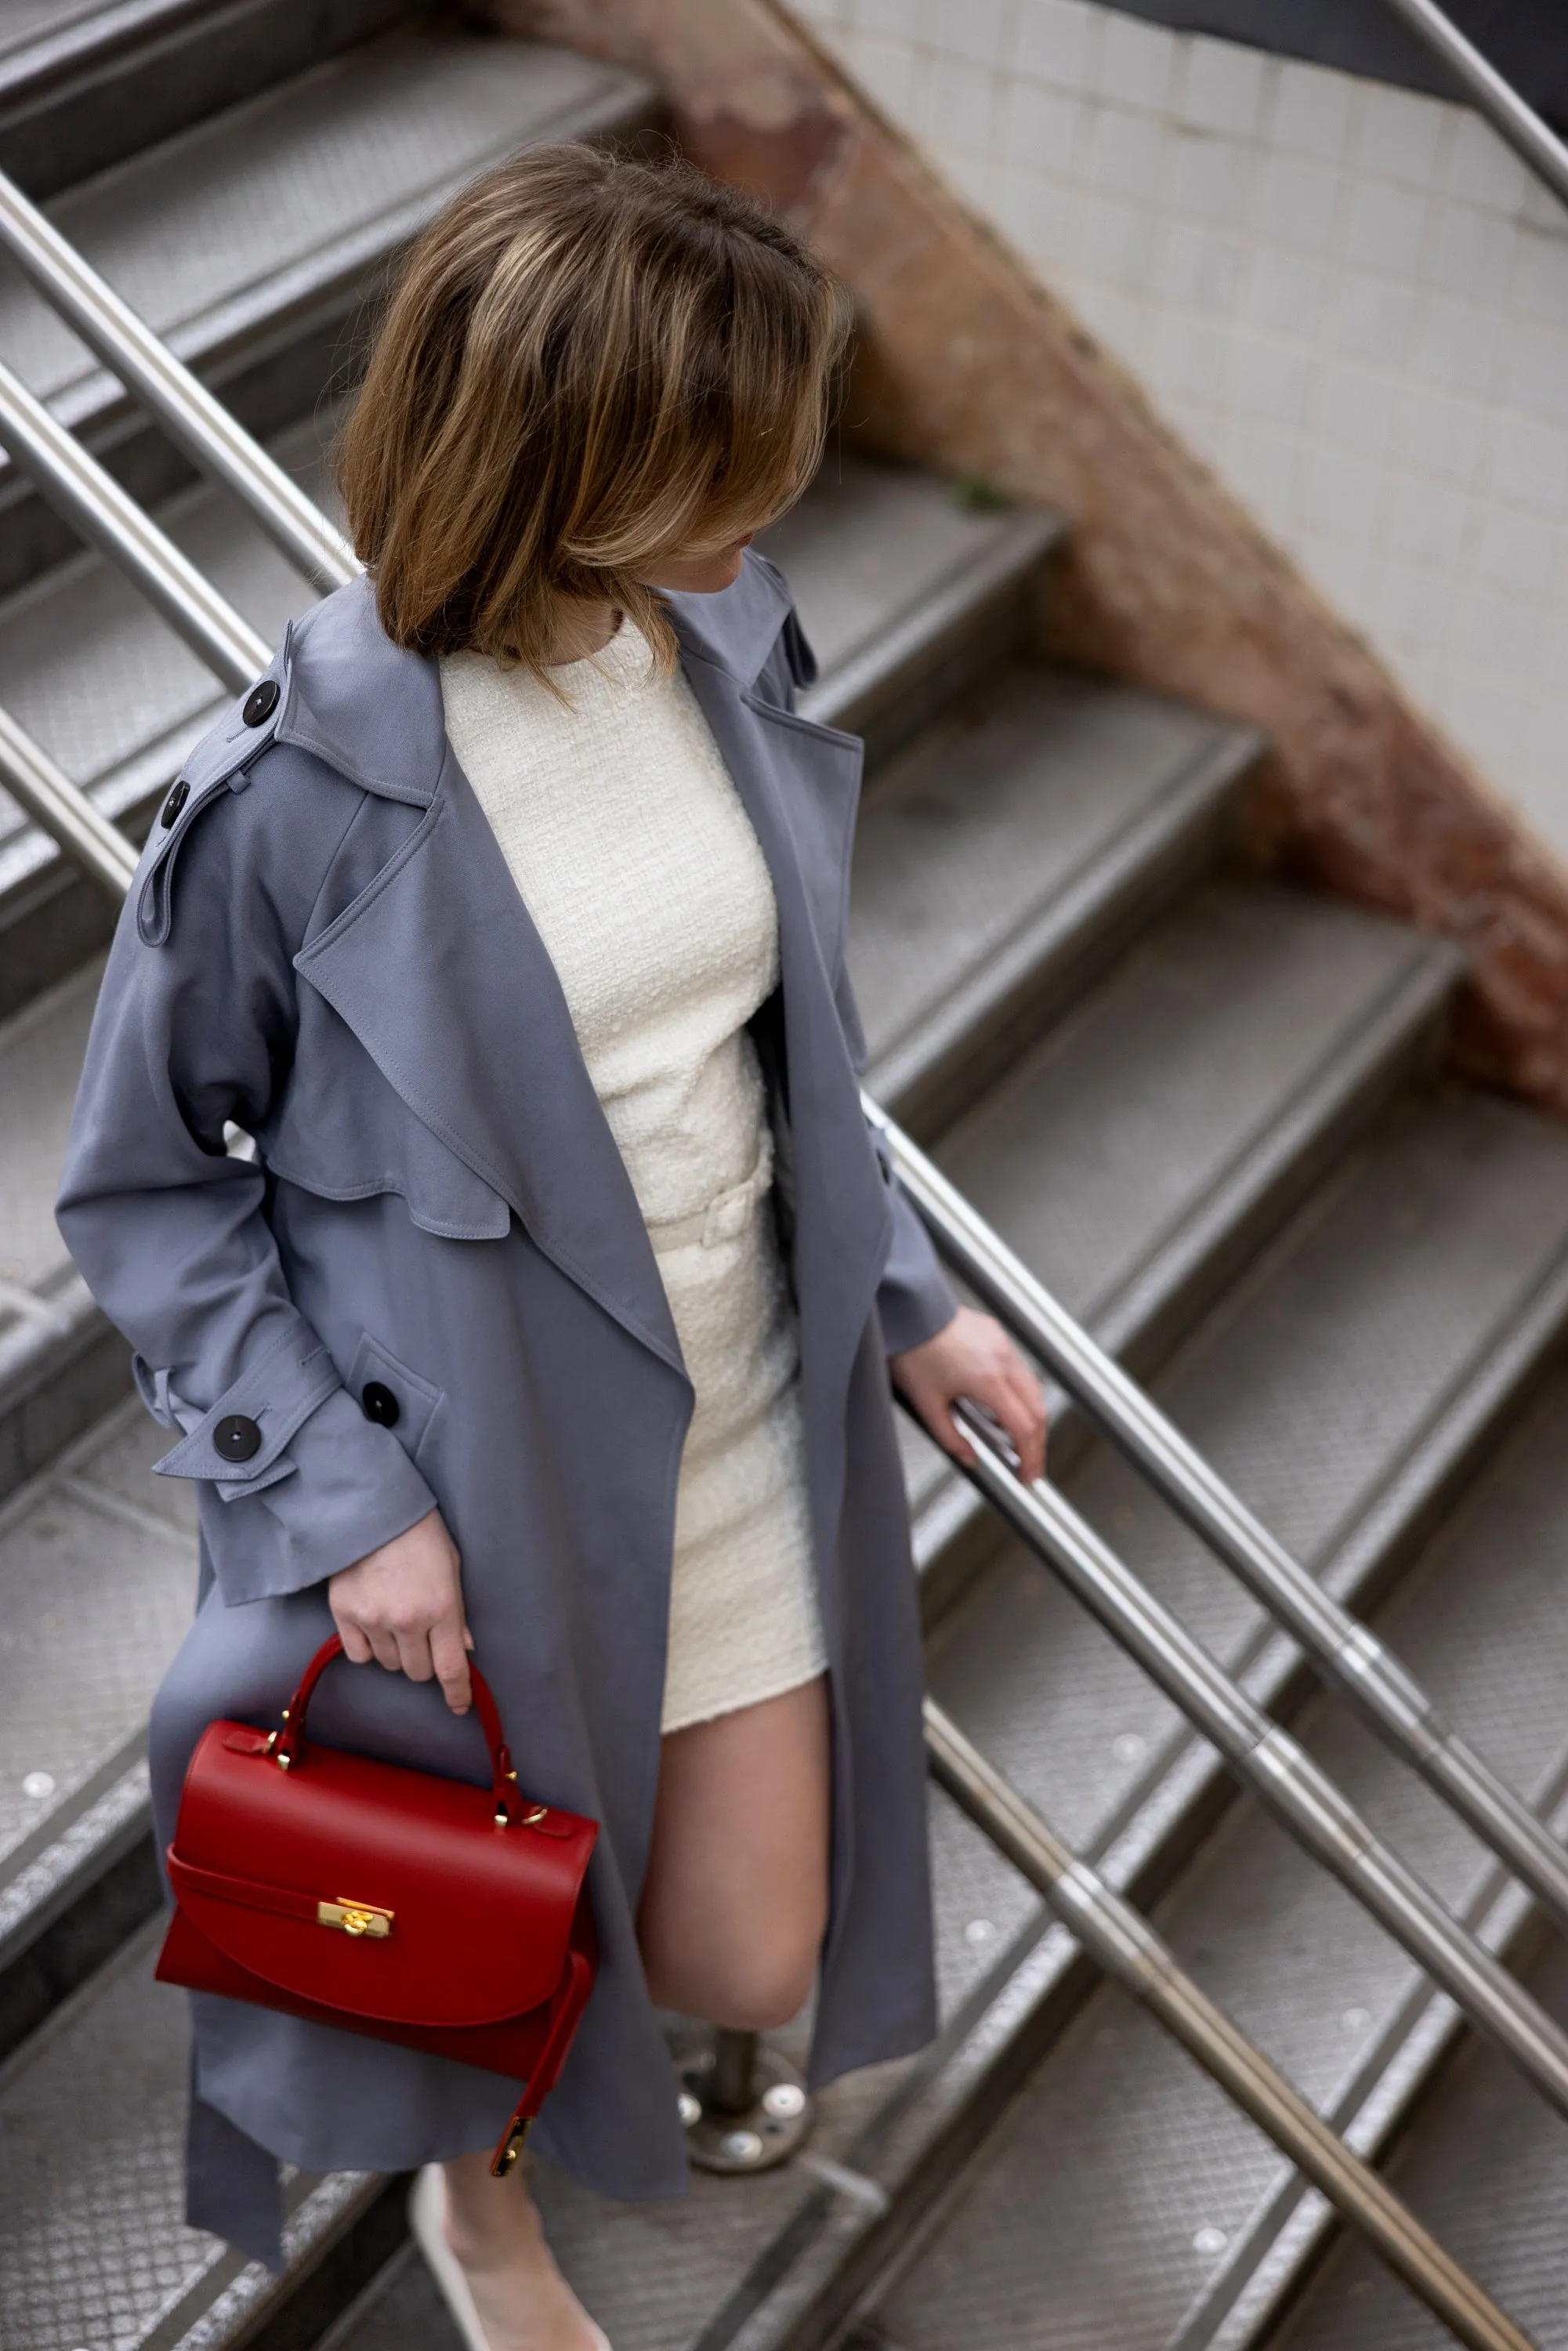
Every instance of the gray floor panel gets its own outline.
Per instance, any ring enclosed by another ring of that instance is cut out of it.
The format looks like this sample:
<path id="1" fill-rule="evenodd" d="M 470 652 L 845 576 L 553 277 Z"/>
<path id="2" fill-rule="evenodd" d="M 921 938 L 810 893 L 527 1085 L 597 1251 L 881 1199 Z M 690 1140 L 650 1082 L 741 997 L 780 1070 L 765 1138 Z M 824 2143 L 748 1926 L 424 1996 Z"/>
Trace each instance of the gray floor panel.
<path id="1" fill-rule="evenodd" d="M 885 2309 L 889 2332 L 904 2351 L 951 2351 L 983 2339 L 990 2351 L 1115 2345 L 1117 2351 L 1166 2351 L 1186 2312 L 1278 2178 L 1273 2151 L 1156 2029 L 1107 1986 L 1040 2071 L 993 2143 L 935 2246 L 895 2288 Z M 1500 1765 L 1529 1790 L 1562 1769 L 1568 1745 L 1560 1694 L 1568 1679 L 1568 1471 L 1559 1437 L 1568 1383 L 1562 1374 L 1380 1621 L 1380 1628 Z M 1263 1814 L 1249 1805 L 1233 1813 L 1159 1917 L 1162 1929 L 1201 1983 L 1322 2107 L 1340 2095 L 1418 1980 L 1404 1953 Z M 1486 1856 L 1444 1806 L 1339 1708 L 1320 1701 L 1305 1731 L 1336 1781 L 1456 1907 L 1487 1878 Z M 1511 2092 L 1521 2134 L 1534 2146 L 1545 2127 L 1564 2147 L 1562 2124 L 1500 2062 L 1491 2069 Z M 1357 2333 L 1356 2343 L 1436 2344 L 1443 2335 L 1416 2331 Z M 1462 2140 L 1449 2145 L 1449 2169 L 1467 2174 Z M 1400 2296 L 1390 2286 L 1376 2305 L 1386 2317 Z M 1327 2325 L 1306 2343 L 1343 2343 Z"/>
<path id="2" fill-rule="evenodd" d="M 126 300 L 188 360 L 213 355 L 304 304 L 349 296 L 361 271 L 390 256 L 462 180 L 529 141 L 582 135 L 602 121 L 642 120 L 647 106 L 645 85 L 580 55 L 547 46 L 414 26 L 331 60 L 85 183 L 48 207 L 57 224 Z M 55 316 L 9 269 L 0 276 L 0 340 L 12 367 L 73 421 L 104 402 L 108 381 Z"/>
<path id="3" fill-rule="evenodd" d="M 1166 802 L 1181 799 L 1191 778 L 1236 736 L 1219 723 L 1129 688 L 1027 664 L 1009 673 L 976 706 L 934 729 L 885 771 L 866 801 L 857 835 L 848 955 L 874 1068 L 895 1061 L 912 1036 L 1055 904 L 1070 904 L 1090 873 Z"/>

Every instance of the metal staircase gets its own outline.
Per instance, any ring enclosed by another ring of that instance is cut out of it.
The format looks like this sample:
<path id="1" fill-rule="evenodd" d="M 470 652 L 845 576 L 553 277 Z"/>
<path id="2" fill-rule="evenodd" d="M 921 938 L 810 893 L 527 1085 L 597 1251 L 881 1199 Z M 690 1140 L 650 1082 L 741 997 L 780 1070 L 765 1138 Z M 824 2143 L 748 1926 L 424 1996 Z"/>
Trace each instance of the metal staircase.
<path id="1" fill-rule="evenodd" d="M 1356 2158 L 1389 2142 L 1469 2016 L 1568 2113 L 1568 2035 L 1500 1963 L 1533 1933 L 1534 1896 L 1568 1915 L 1568 1862 L 1531 1810 L 1568 1793 L 1560 1562 L 1568 1550 L 1568 1484 L 1549 1439 L 1568 1288 L 1568 1137 L 1435 1074 L 1455 958 L 1416 934 L 1234 869 L 1227 842 L 1257 741 L 1195 713 L 1040 664 L 1030 642 L 1057 527 L 845 455 L 774 536 L 823 663 L 808 714 L 865 733 L 871 756 L 850 928 L 877 1117 L 938 1242 L 1067 1389 L 1051 1488 L 1027 1492 L 990 1450 L 967 1482 L 912 1433 L 906 1456 L 925 1596 L 944 2029 L 934 2051 L 831 2091 L 807 2158 L 747 2181 L 700 2180 L 681 2210 L 607 2208 L 559 2179 L 539 2187 L 565 2261 L 618 2346 L 1181 2346 L 1263 2342 L 1326 2235 L 1327 2191 L 1464 2341 L 1498 2350 L 1527 2342 Z M 0 768 L 37 818 L 0 838 L 0 1145 L 5 1720 L 0 1721 L 1 2351 L 442 2340 L 391 2186 L 346 2176 L 292 2184 L 289 2273 L 277 2282 L 179 2225 L 180 2004 L 149 1981 L 158 1923 L 138 1736 L 147 1697 L 190 1604 L 190 1519 L 145 1473 L 158 1437 L 120 1398 L 125 1364 L 53 1240 L 47 1209 L 96 967 L 82 958 L 128 866 L 117 824 L 143 825 L 216 703 L 209 677 L 247 684 L 281 615 L 309 599 L 276 542 L 319 581 L 342 575 L 344 550 L 182 372 L 98 287 L 85 253 L 308 481 L 345 320 L 453 182 L 527 137 L 621 136 L 655 117 L 653 93 L 564 53 L 476 37 L 390 6 L 340 11 L 340 55 L 285 57 L 298 78 L 246 90 L 246 41 L 268 9 L 144 3 L 76 12 L 74 64 L 26 8 L 0 9 L 0 160 L 27 175 L 27 96 L 185 57 L 166 81 L 161 144 L 105 156 L 51 209 L 66 245 L 0 189 L 0 238 L 56 296 L 96 354 L 84 362 L 23 287 L 0 285 L 0 432 L 28 475 L 1 478 Z M 1499 2147 L 1550 2147 L 1562 2121 L 1511 2072 L 1489 2095 L 1526 2119 Z M 1552 2342 L 1537 2262 L 1502 2297 Z M 1314 1697 L 1309 1650 L 1383 1735 Z M 182 488 L 171 442 L 226 486 Z M 1405 1667 L 1349 1611 L 1389 1614 Z M 1505 1769 L 1498 1779 L 1436 1714 L 1434 1698 Z M 1236 1805 L 1217 1747 L 1269 1810 Z M 57 517 L 101 552 L 64 555 Z M 1128 1905 L 1164 1900 L 1157 1938 Z M 1156 1384 L 1154 1405 L 1100 1349 Z"/>

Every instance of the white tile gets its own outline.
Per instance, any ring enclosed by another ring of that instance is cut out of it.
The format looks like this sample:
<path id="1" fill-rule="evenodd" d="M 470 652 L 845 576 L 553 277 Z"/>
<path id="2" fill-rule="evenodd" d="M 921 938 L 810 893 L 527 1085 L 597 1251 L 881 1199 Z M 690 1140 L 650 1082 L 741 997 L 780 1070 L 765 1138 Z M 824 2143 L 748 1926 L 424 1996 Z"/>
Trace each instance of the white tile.
<path id="1" fill-rule="evenodd" d="M 1252 326 L 1309 342 L 1325 339 L 1331 277 L 1325 263 L 1243 237 L 1240 246 L 1246 266 L 1238 305 L 1239 317 Z"/>
<path id="2" fill-rule="evenodd" d="M 1336 270 L 1327 302 L 1327 329 L 1333 352 L 1342 359 L 1393 369 L 1406 367 L 1413 337 L 1416 304 L 1409 287 L 1388 278 Z"/>
<path id="3" fill-rule="evenodd" d="M 1322 367 L 1320 373 L 1315 416 L 1316 428 L 1331 444 L 1373 460 L 1382 459 L 1390 450 L 1398 402 L 1398 386 L 1396 380 L 1370 370 L 1342 365 Z"/>
<path id="4" fill-rule="evenodd" d="M 1514 751 L 1521 733 L 1521 699 L 1517 684 L 1463 664 L 1454 664 L 1439 690 L 1439 715 L 1482 770 L 1499 778 L 1511 778 Z"/>
<path id="5" fill-rule="evenodd" d="M 1299 443 L 1291 436 L 1271 433 L 1264 427 L 1238 421 L 1232 423 L 1225 436 L 1220 469 L 1228 485 L 1271 534 L 1281 537 L 1288 531 L 1294 509 Z"/>
<path id="6" fill-rule="evenodd" d="M 1321 365 L 1313 354 L 1291 344 L 1261 336 L 1239 332 L 1231 340 L 1228 371 L 1229 390 L 1238 415 L 1277 431 L 1299 431 L 1305 420 L 1317 383 Z"/>
<path id="7" fill-rule="evenodd" d="M 1318 66 L 1284 58 L 1281 62 L 1267 130 L 1271 145 L 1329 163 L 1338 162 L 1345 149 L 1350 133 L 1354 99 L 1360 86 L 1349 76 Z"/>
<path id="8" fill-rule="evenodd" d="M 1010 62 L 1012 6 L 1009 0 L 931 0 L 926 37 L 937 49 L 965 60 L 995 68 Z"/>
<path id="9" fill-rule="evenodd" d="M 1504 414 L 1492 417 L 1492 436 L 1487 480 L 1491 495 L 1557 516 L 1568 511 L 1568 429 L 1526 417 Z"/>
<path id="10" fill-rule="evenodd" d="M 1260 157 L 1253 176 L 1250 201 L 1245 216 L 1249 225 L 1264 238 L 1295 252 L 1325 255 L 1333 241 L 1337 183 L 1333 173 L 1319 166 L 1279 154 L 1267 153 Z"/>
<path id="11" fill-rule="evenodd" d="M 1499 390 L 1509 406 L 1553 423 L 1568 420 L 1568 325 L 1559 330 L 1516 321 L 1500 347 Z"/>
<path id="12" fill-rule="evenodd" d="M 1538 608 L 1519 598 L 1474 592 L 1463 601 L 1456 633 L 1461 658 L 1496 677 L 1529 680 L 1540 670 L 1544 652 L 1544 617 Z"/>
<path id="13" fill-rule="evenodd" d="M 1428 97 L 1368 80 L 1364 86 L 1357 109 L 1352 152 L 1368 172 L 1425 190 L 1436 184 L 1439 155 L 1452 110 Z"/>
<path id="14" fill-rule="evenodd" d="M 1568 326 L 1568 216 L 1560 210 L 1557 223 L 1551 233 L 1523 225 L 1518 236 L 1511 307 L 1563 326 Z"/>
<path id="15" fill-rule="evenodd" d="M 1373 600 L 1380 626 L 1408 643 L 1417 656 L 1429 655 L 1447 643 L 1455 614 L 1456 598 L 1452 580 L 1442 573 L 1406 563 L 1393 562 L 1380 568 Z"/>
<path id="16" fill-rule="evenodd" d="M 1158 288 L 1160 298 L 1221 319 L 1233 317 L 1239 308 L 1247 255 L 1242 241 L 1197 224 L 1177 221 L 1167 229 L 1159 266 Z"/>
<path id="17" fill-rule="evenodd" d="M 1390 553 L 1427 566 L 1458 568 L 1466 559 L 1470 502 L 1463 493 L 1412 475 L 1388 477 L 1385 503 L 1387 544 Z"/>
<path id="18" fill-rule="evenodd" d="M 927 37 L 926 0 L 854 0 L 854 26 L 859 32 L 876 34 L 908 44 L 925 41 Z"/>
<path id="19" fill-rule="evenodd" d="M 932 159 L 956 193 L 978 213 L 989 214 L 994 201 L 998 168 L 992 156 L 982 147 L 945 147 L 932 141 L 928 149 Z"/>
<path id="20" fill-rule="evenodd" d="M 1562 522 L 1495 500 L 1478 507 L 1475 535 L 1474 574 L 1479 582 L 1529 601 L 1538 611 L 1561 593 L 1568 561 L 1568 535 Z"/>
<path id="21" fill-rule="evenodd" d="M 1416 308 L 1412 365 L 1420 380 L 1441 385 L 1451 392 L 1482 400 L 1489 399 L 1497 371 L 1496 364 L 1500 341 L 1505 339 L 1494 307 L 1430 295 Z"/>
<path id="22" fill-rule="evenodd" d="M 1383 273 L 1406 284 L 1415 277 L 1422 254 L 1427 222 L 1427 205 L 1424 196 L 1372 177 L 1353 177 L 1345 183 L 1337 247 L 1352 268 Z"/>
<path id="23" fill-rule="evenodd" d="M 1032 175 L 1065 176 L 1074 172 L 1078 161 L 1080 133 L 1092 118 L 1090 109 L 1077 95 L 1038 83 L 1015 79 L 1002 96 L 1006 128 L 1001 141 L 1011 170 Z"/>
<path id="24" fill-rule="evenodd" d="M 1371 558 L 1363 543 L 1306 529 L 1291 551 L 1324 598 L 1356 625 L 1364 625 Z"/>
<path id="25" fill-rule="evenodd" d="M 1461 489 L 1472 489 L 1487 453 L 1492 420 L 1490 411 L 1481 402 L 1453 397 L 1417 380 L 1406 384 L 1397 427 L 1397 447 L 1400 463 L 1409 470 Z"/>
<path id="26" fill-rule="evenodd" d="M 1447 146 L 1446 182 L 1449 192 L 1460 200 L 1513 215 L 1522 210 L 1530 185 L 1530 173 L 1482 117 L 1468 109 L 1456 109 L 1456 117 Z"/>
<path id="27" fill-rule="evenodd" d="M 932 135 L 945 147 L 994 160 L 993 132 L 998 101 L 998 78 L 985 69 L 953 57 L 938 57 L 933 60 L 928 107 Z"/>
<path id="28" fill-rule="evenodd" d="M 1312 447 L 1303 459 L 1301 494 L 1304 524 L 1310 537 L 1330 536 L 1365 554 L 1370 549 L 1384 482 L 1380 467 L 1351 452 L 1322 444 Z"/>
<path id="29" fill-rule="evenodd" d="M 1145 335 L 1145 307 L 1139 297 L 1101 279 L 1083 288 L 1079 311 L 1092 332 L 1123 366 L 1132 366 L 1134 350 L 1141 345 Z"/>
<path id="30" fill-rule="evenodd" d="M 1079 238 L 1080 198 L 1076 190 L 1056 182 L 1036 179 L 1014 172 L 1003 183 L 998 215 L 999 226 L 1019 252 L 1056 290 L 1071 298 L 1071 288 L 1062 282 L 1063 275 L 1076 269 Z"/>
<path id="31" fill-rule="evenodd" d="M 1188 42 L 1180 110 L 1183 119 L 1194 127 L 1250 140 L 1258 131 L 1265 94 L 1267 60 L 1261 52 L 1236 43 L 1196 36 Z"/>
<path id="32" fill-rule="evenodd" d="M 1165 28 L 1113 9 L 1104 13 L 1097 76 L 1101 93 L 1109 100 L 1157 112 L 1165 110 L 1170 103 L 1178 48 L 1177 38 Z"/>
<path id="33" fill-rule="evenodd" d="M 1225 343 L 1209 322 L 1190 314 L 1171 311 L 1161 316 L 1157 342 L 1155 396 L 1193 397 L 1213 403 L 1221 394 Z"/>
<path id="34" fill-rule="evenodd" d="M 1158 235 L 1157 217 L 1145 207 L 1127 205 L 1092 193 L 1084 202 L 1079 266 L 1090 277 L 1128 292 L 1145 293 L 1150 285 Z"/>
<path id="35" fill-rule="evenodd" d="M 1167 185 L 1174 213 L 1233 227 L 1244 217 L 1246 186 L 1252 177 L 1252 155 L 1230 141 L 1208 134 L 1183 131 L 1172 136 Z"/>
<path id="36" fill-rule="evenodd" d="M 871 35 L 856 35 L 844 60 L 873 102 L 881 108 L 901 127 L 909 124 L 913 114 L 916 54 L 908 43 Z"/>
<path id="37" fill-rule="evenodd" d="M 1087 174 L 1090 185 L 1103 194 L 1150 204 L 1160 194 L 1167 132 L 1156 118 L 1108 104 L 1099 109 L 1092 121 L 1087 150 Z"/>
<path id="38" fill-rule="evenodd" d="M 1423 271 L 1436 291 L 1453 298 L 1493 306 L 1503 298 L 1514 277 L 1521 230 L 1513 221 L 1469 203 L 1435 203 L 1432 235 Z"/>
<path id="39" fill-rule="evenodd" d="M 1083 92 L 1095 87 L 1100 37 L 1107 12 L 1082 0 L 1019 0 L 1015 41 L 1016 68 L 1019 73 Z"/>

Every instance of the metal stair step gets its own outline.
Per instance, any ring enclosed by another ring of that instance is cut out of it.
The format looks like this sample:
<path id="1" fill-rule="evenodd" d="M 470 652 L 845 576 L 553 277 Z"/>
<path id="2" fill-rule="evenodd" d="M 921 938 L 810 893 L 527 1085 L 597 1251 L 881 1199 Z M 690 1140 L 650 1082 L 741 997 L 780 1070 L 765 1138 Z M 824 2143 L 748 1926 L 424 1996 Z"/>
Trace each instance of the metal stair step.
<path id="1" fill-rule="evenodd" d="M 1114 2340 L 1120 2351 L 1186 2351 L 1259 2341 L 1254 2326 L 1237 2332 L 1233 2304 L 1270 2244 L 1249 2241 L 1289 2176 L 1274 2148 L 1117 1990 L 1104 1987 L 1033 2079 L 943 2221 L 878 2310 L 901 2351 L 955 2351 L 978 2337 L 1000 2351 L 1063 2351 Z M 1161 1911 L 1161 1930 L 1198 1979 L 1325 2113 L 1363 2108 L 1406 2052 L 1414 2027 L 1437 2007 L 1412 1962 L 1264 1816 L 1249 1805 L 1233 1813 Z M 1568 1384 L 1562 1374 L 1382 1614 L 1379 1628 L 1500 1768 L 1549 1809 L 1568 1786 L 1568 1733 L 1560 1701 L 1568 1663 L 1568 1625 L 1556 1598 L 1568 1560 L 1568 1472 L 1559 1436 Z M 1341 1708 L 1318 1702 L 1302 1728 L 1307 1744 L 1375 1825 L 1461 1915 L 1484 1910 L 1502 1875 L 1448 1810 Z M 1397 2332 L 1360 2334 L 1362 2342 L 1441 2342 L 1442 2331 L 1391 2284 L 1378 2308 L 1409 2312 Z M 1519 2115 L 1563 2127 L 1500 2059 L 1493 2070 Z M 1472 2230 L 1469 2259 L 1519 2316 L 1525 2314 Z M 1431 2058 L 1402 2085 L 1406 2109 L 1431 2073 Z"/>
<path id="2" fill-rule="evenodd" d="M 356 322 L 392 260 L 451 193 L 480 169 L 538 141 L 627 138 L 653 122 L 657 109 L 650 86 L 636 77 L 558 47 L 485 35 L 449 25 L 402 26 L 207 119 L 55 197 L 48 208 L 56 225 L 185 361 L 214 381 L 253 431 L 273 432 L 310 411 L 353 350 Z M 0 270 L 0 344 L 10 364 L 70 427 L 117 451 L 117 467 L 143 500 L 164 494 L 190 475 L 118 386 L 12 266 Z M 6 520 L 0 583 L 8 587 L 56 559 L 68 539 L 14 474 L 0 496 Z"/>
<path id="3" fill-rule="evenodd" d="M 1449 2249 L 1542 2347 L 1561 2344 L 1568 2294 L 1568 2236 L 1562 2220 L 1568 2199 L 1568 2141 L 1560 2120 L 1523 2086 L 1498 2053 L 1471 2040 L 1427 2099 L 1410 2138 L 1387 2166 L 1393 2184 Z M 1449 2351 L 1443 2331 L 1427 2314 L 1398 2293 L 1354 2244 L 1336 2246 L 1291 2317 L 1268 2339 L 1276 2351 Z M 1526 1981 L 1550 2013 L 1568 2023 L 1568 1951 L 1553 1940 L 1527 1971 Z"/>
<path id="4" fill-rule="evenodd" d="M 47 195 L 167 135 L 415 12 L 405 0 L 335 0 L 329 7 L 299 8 L 294 0 L 6 0 L 0 11 L 0 169 L 36 197 Z"/>

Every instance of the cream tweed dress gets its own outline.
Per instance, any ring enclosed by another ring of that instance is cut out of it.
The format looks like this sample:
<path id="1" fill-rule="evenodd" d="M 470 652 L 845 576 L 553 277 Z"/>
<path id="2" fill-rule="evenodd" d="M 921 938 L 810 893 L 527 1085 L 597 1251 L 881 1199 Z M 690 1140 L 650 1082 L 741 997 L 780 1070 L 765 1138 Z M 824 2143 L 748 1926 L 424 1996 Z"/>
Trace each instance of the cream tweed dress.
<path id="1" fill-rule="evenodd" d="M 585 1062 L 646 1221 L 695 1401 L 679 1479 L 663 1729 L 668 1731 L 768 1698 L 815 1677 L 826 1664 L 811 1561 L 795 1330 L 770 1213 L 771 1147 L 762 1077 L 746 1024 L 779 982 L 777 914 L 766 862 L 731 778 L 685 676 L 657 672 L 643 637 L 625 622 L 602 653 L 555 670 L 569 707 L 528 672 L 465 653 L 440 662 L 448 739 L 484 810 L 561 983 Z"/>

